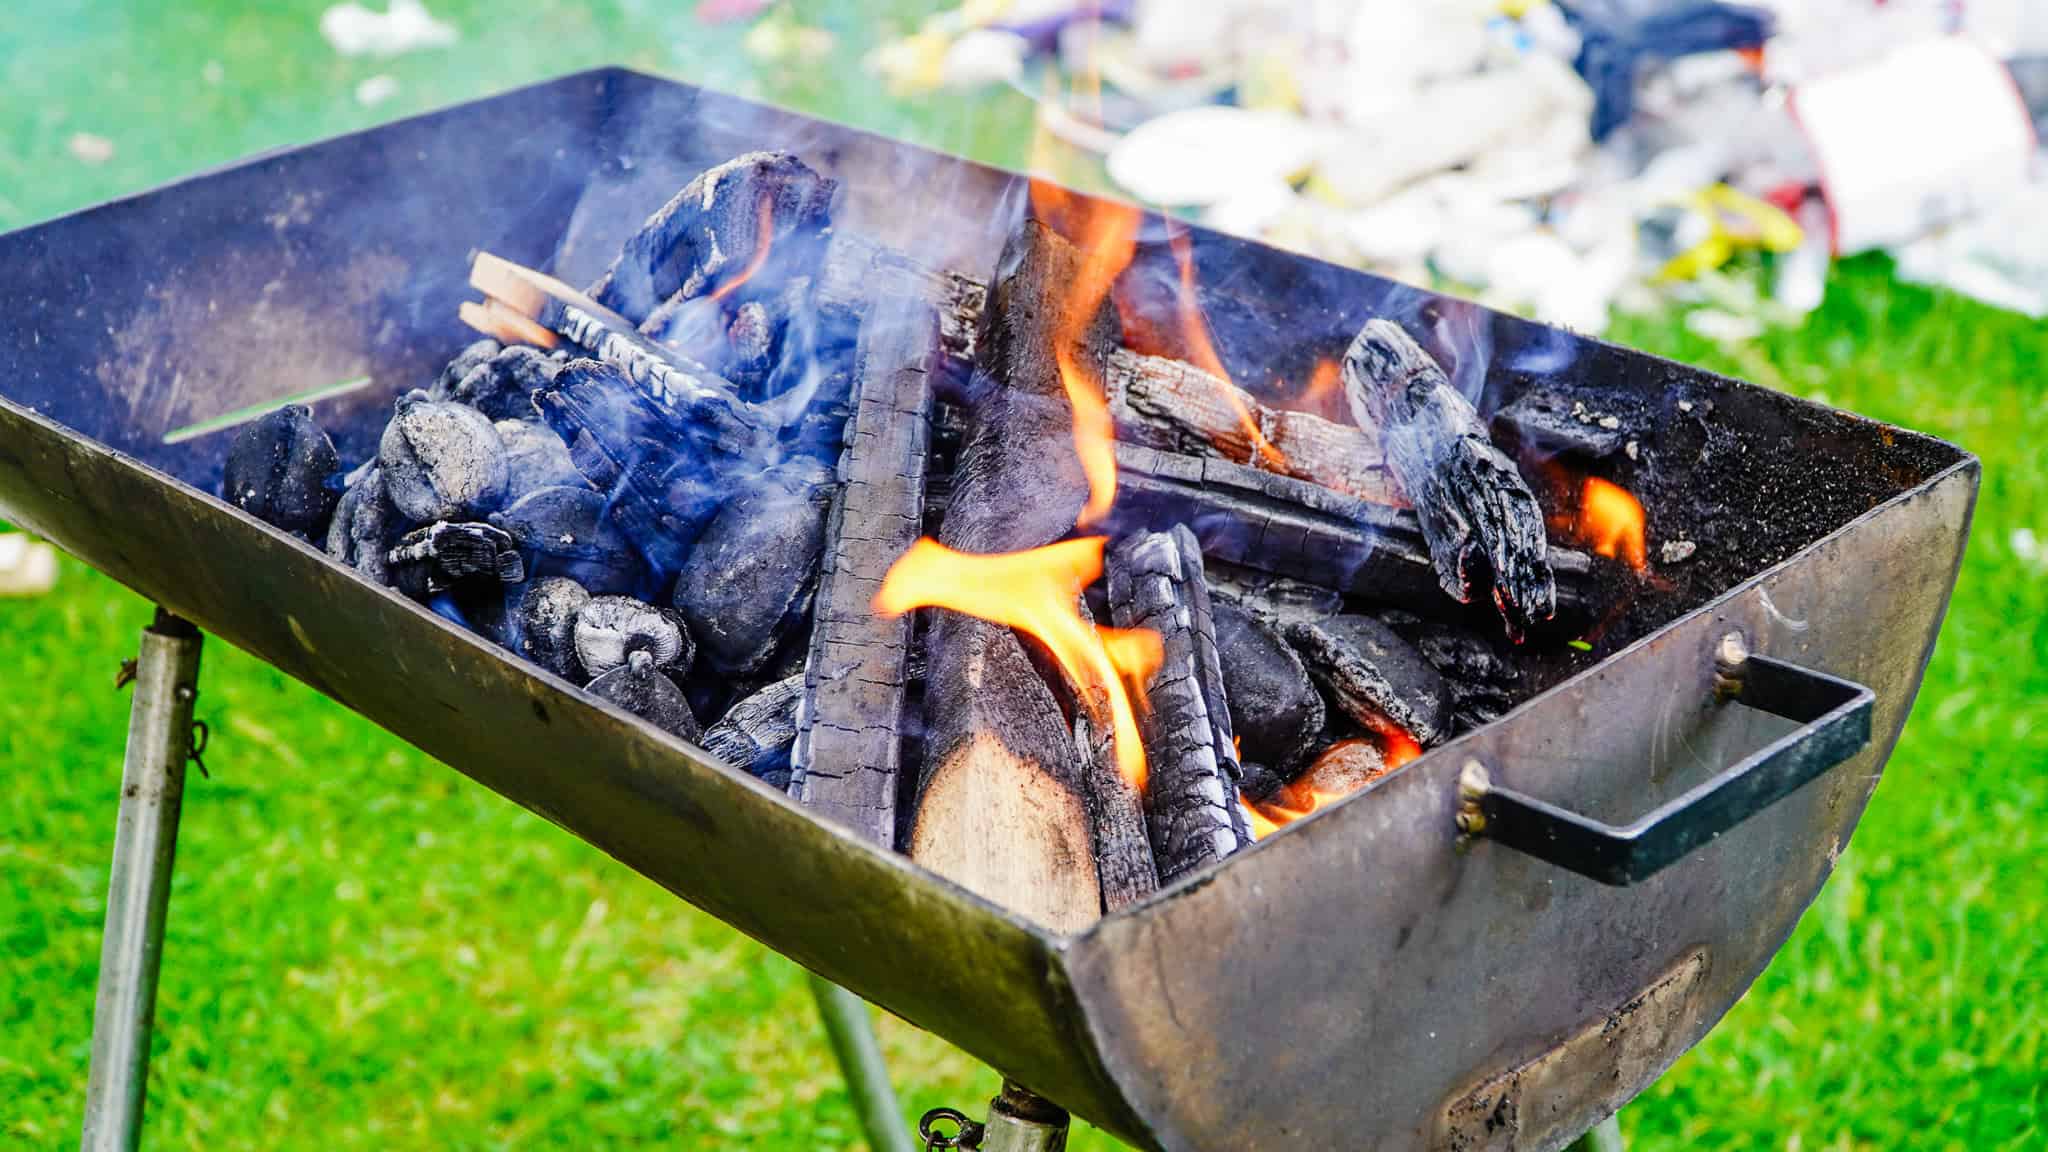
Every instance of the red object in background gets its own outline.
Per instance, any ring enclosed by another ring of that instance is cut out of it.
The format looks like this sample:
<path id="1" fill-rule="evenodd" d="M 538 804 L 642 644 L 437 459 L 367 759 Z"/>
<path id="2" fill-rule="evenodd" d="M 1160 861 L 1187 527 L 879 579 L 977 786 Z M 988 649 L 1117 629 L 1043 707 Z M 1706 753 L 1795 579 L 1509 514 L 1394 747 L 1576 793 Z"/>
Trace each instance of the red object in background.
<path id="1" fill-rule="evenodd" d="M 699 22 L 710 24 L 725 23 L 752 18 L 768 7 L 771 0 L 701 0 L 693 14 Z"/>

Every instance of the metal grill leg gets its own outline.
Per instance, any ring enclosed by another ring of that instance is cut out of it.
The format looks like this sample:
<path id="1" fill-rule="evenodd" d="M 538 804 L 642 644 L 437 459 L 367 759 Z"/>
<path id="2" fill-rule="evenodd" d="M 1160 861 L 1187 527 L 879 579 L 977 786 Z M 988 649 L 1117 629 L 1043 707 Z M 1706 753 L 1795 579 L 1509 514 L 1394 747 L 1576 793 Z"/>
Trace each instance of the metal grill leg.
<path id="1" fill-rule="evenodd" d="M 131 1152 L 138 1147 L 158 975 L 187 758 L 192 746 L 192 719 L 202 641 L 193 625 L 158 608 L 155 622 L 142 633 L 127 740 L 97 992 L 81 1149 L 85 1152 Z"/>
<path id="2" fill-rule="evenodd" d="M 872 1152 L 915 1152 L 894 1095 L 867 1005 L 858 996 L 814 974 L 808 974 L 820 1013 Z"/>

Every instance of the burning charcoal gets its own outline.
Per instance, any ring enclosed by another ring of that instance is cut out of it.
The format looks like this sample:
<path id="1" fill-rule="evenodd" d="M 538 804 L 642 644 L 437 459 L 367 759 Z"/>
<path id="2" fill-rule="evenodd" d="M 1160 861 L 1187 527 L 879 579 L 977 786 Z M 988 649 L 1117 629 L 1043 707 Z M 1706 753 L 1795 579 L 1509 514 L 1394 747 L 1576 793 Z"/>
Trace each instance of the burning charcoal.
<path id="1" fill-rule="evenodd" d="M 467 519 L 490 512 L 502 500 L 508 483 L 504 444 L 487 416 L 463 404 L 430 401 L 424 392 L 415 391 L 398 400 L 396 414 L 384 430 L 378 457 L 391 500 L 400 511 L 415 522 Z"/>
<path id="2" fill-rule="evenodd" d="M 633 649 L 623 664 L 595 677 L 585 687 L 590 693 L 682 739 L 696 741 L 702 731 L 679 688 L 658 668 L 653 654 L 648 649 Z"/>
<path id="3" fill-rule="evenodd" d="M 574 645 L 578 659 L 585 671 L 594 677 L 624 665 L 631 653 L 645 650 L 653 657 L 656 668 L 680 674 L 688 670 L 694 655 L 694 645 L 687 629 L 674 617 L 643 602 L 624 596 L 602 596 L 593 598 L 579 611 L 574 632 Z"/>
<path id="4" fill-rule="evenodd" d="M 1140 533 L 1113 546 L 1106 560 L 1109 597 L 1115 624 L 1124 629 L 1148 628 L 1159 635 L 1163 648 L 1162 661 L 1146 687 L 1147 708 L 1141 720 L 1149 768 L 1146 806 L 1160 882 L 1164 885 L 1252 843 L 1250 832 L 1236 797 L 1241 774 L 1199 547 L 1189 529 L 1182 525 L 1170 532 Z"/>
<path id="5" fill-rule="evenodd" d="M 471 371 L 488 362 L 502 350 L 503 346 L 497 339 L 485 338 L 476 341 L 467 346 L 447 364 L 429 392 L 431 400 L 445 401 L 458 399 L 454 390 Z"/>
<path id="6" fill-rule="evenodd" d="M 1255 803 L 1265 801 L 1276 793 L 1289 782 L 1278 773 L 1255 761 L 1246 760 L 1241 763 L 1243 775 L 1239 790 L 1245 798 Z"/>
<path id="7" fill-rule="evenodd" d="M 756 488 L 726 503 L 703 532 L 679 574 L 673 600 L 714 668 L 739 676 L 755 671 L 773 652 L 781 636 L 807 613 L 823 547 L 830 492 L 823 471 L 806 462 L 781 466 L 764 475 Z"/>
<path id="8" fill-rule="evenodd" d="M 337 504 L 338 490 L 328 483 L 341 470 L 337 453 L 329 438 L 313 419 L 310 408 L 303 405 L 288 405 L 266 414 L 243 428 L 233 439 L 225 465 L 223 498 L 283 531 L 305 536 L 320 527 Z"/>
<path id="9" fill-rule="evenodd" d="M 400 515 L 389 499 L 381 470 L 371 460 L 355 471 L 335 510 L 329 526 L 326 548 L 330 555 L 380 584 L 389 582 L 387 555 L 394 535 L 401 525 Z"/>
<path id="10" fill-rule="evenodd" d="M 513 614 L 516 621 L 516 649 L 542 667 L 565 679 L 582 685 L 588 678 L 576 654 L 575 631 L 580 611 L 592 600 L 589 592 L 572 580 L 564 578 L 541 578 L 525 585 Z"/>
<path id="11" fill-rule="evenodd" d="M 409 595 L 422 600 L 472 581 L 490 581 L 512 585 L 525 579 L 524 563 L 510 535 L 484 522 L 441 522 L 431 524 L 406 535 L 386 556 L 394 584 Z"/>
<path id="12" fill-rule="evenodd" d="M 554 431 L 535 420 L 501 420 L 494 425 L 504 445 L 507 470 L 507 488 L 504 500 L 507 506 L 540 489 L 559 486 L 588 487 L 588 482 L 577 469 L 566 445 Z"/>
<path id="13" fill-rule="evenodd" d="M 599 303 L 639 324 L 664 300 L 679 293 L 685 300 L 700 297 L 751 274 L 766 256 L 800 234 L 815 236 L 826 226 L 837 183 L 819 175 L 791 153 L 755 151 L 702 172 L 628 238 L 619 257 L 588 292 Z"/>
<path id="14" fill-rule="evenodd" d="M 1303 656 L 1313 677 L 1330 691 L 1338 707 L 1353 720 L 1372 731 L 1410 738 L 1429 748 L 1449 735 L 1449 697 L 1442 676 L 1419 652 L 1383 623 L 1366 616 L 1340 615 L 1318 621 L 1298 620 L 1286 626 L 1285 637 Z"/>
<path id="15" fill-rule="evenodd" d="M 1470 401 L 1457 392 L 1440 366 L 1399 326 L 1384 320 L 1367 321 L 1347 352 L 1342 370 L 1347 400 L 1360 427 L 1379 427 L 1389 467 L 1414 507 L 1445 593 L 1467 604 L 1484 581 L 1491 581 L 1494 601 L 1512 636 L 1519 637 L 1531 624 L 1554 617 L 1557 597 L 1541 506 L 1513 463 L 1492 445 Z"/>
<path id="16" fill-rule="evenodd" d="M 1298 654 L 1277 634 L 1228 599 L 1212 597 L 1212 614 L 1225 688 L 1234 730 L 1241 742 L 1241 753 L 1271 767 L 1276 778 L 1289 778 L 1304 765 L 1321 739 L 1326 721 L 1325 705 Z"/>
<path id="17" fill-rule="evenodd" d="M 537 349 L 524 344 L 504 348 L 483 362 L 475 364 L 448 388 L 445 399 L 470 405 L 495 421 L 532 418 L 535 413 L 532 401 L 533 394 L 550 383 L 561 363 Z"/>
<path id="18" fill-rule="evenodd" d="M 804 693 L 803 675 L 799 673 L 774 682 L 734 704 L 719 721 L 705 731 L 700 743 L 707 752 L 777 787 L 787 789 L 790 776 L 790 753 L 797 736 L 797 712 Z"/>
<path id="19" fill-rule="evenodd" d="M 1345 797 L 1386 775 L 1399 765 L 1390 762 L 1382 748 L 1374 740 L 1358 738 L 1338 741 L 1325 748 L 1298 778 L 1269 797 L 1267 802 L 1296 811 L 1313 810 L 1321 801 Z"/>
<path id="20" fill-rule="evenodd" d="M 599 595 L 635 592 L 646 580 L 646 572 L 639 556 L 608 515 L 606 496 L 587 487 L 556 486 L 533 491 L 504 510 L 491 515 L 489 523 L 510 534 L 517 546 L 532 556 L 535 576 L 568 576 Z"/>

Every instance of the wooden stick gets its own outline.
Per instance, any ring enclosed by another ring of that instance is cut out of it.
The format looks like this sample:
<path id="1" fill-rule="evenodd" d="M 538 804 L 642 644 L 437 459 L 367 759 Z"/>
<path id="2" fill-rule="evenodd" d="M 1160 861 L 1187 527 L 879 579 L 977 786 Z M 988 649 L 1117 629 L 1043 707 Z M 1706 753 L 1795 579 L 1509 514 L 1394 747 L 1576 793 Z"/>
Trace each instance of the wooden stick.
<path id="1" fill-rule="evenodd" d="M 857 356 L 857 386 L 839 469 L 840 486 L 828 522 L 792 767 L 791 789 L 800 802 L 881 844 L 894 845 L 903 718 L 913 617 L 881 618 L 871 607 L 888 569 L 920 535 L 932 396 L 931 374 L 937 359 L 937 320 L 929 308 L 905 292 L 886 290 L 865 316 Z"/>

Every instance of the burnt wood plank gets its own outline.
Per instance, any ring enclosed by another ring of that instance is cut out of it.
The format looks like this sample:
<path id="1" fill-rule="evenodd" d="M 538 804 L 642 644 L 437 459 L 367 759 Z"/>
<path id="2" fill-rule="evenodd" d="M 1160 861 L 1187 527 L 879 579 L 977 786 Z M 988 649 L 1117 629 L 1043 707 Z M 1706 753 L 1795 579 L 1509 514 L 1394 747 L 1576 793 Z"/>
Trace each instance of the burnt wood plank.
<path id="1" fill-rule="evenodd" d="M 1104 719 L 1110 714 L 1107 692 L 1094 687 L 1074 710 L 1073 731 L 1084 769 L 1091 829 L 1104 911 L 1113 912 L 1141 901 L 1157 891 L 1159 880 L 1141 793 L 1133 782 L 1125 778 L 1117 763 L 1111 725 Z M 1092 627 L 1095 622 L 1084 598 L 1077 606 L 1083 618 Z M 1069 690 L 1082 691 L 1078 686 L 1068 684 Z"/>
<path id="2" fill-rule="evenodd" d="M 1161 637 L 1163 660 L 1146 686 L 1147 706 L 1141 719 L 1148 760 L 1145 805 L 1160 882 L 1168 884 L 1248 846 L 1253 840 L 1237 795 L 1242 782 L 1198 542 L 1185 525 L 1127 536 L 1111 549 L 1107 560 L 1109 601 L 1117 627 L 1151 629 Z"/>
<path id="3" fill-rule="evenodd" d="M 914 620 L 909 615 L 884 619 L 871 606 L 889 568 L 920 535 L 932 404 L 931 373 L 938 356 L 936 319 L 929 308 L 905 293 L 886 292 L 865 317 L 858 351 L 856 395 L 839 469 L 839 487 L 829 517 L 796 740 L 791 755 L 791 790 L 801 803 L 881 844 L 894 845 L 901 753 L 900 738 Z"/>

